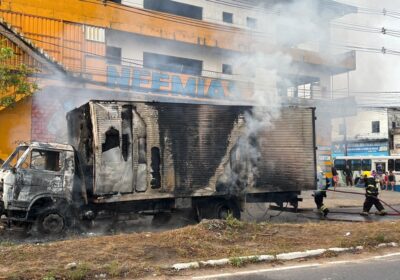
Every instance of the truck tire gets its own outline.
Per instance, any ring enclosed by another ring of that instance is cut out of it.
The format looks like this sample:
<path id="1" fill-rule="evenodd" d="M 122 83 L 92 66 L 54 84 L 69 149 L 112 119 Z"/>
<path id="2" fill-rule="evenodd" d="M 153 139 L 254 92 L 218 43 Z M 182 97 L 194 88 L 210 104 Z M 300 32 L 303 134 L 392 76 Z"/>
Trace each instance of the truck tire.
<path id="1" fill-rule="evenodd" d="M 234 201 L 230 200 L 219 200 L 215 205 L 213 211 L 214 218 L 219 219 L 225 219 L 231 214 L 234 218 L 239 219 L 241 218 L 241 214 L 240 209 L 238 206 Z"/>
<path id="2" fill-rule="evenodd" d="M 171 213 L 164 212 L 160 212 L 155 214 L 154 215 L 152 219 L 151 224 L 153 226 L 162 226 L 169 222 L 170 221 L 172 217 Z"/>
<path id="3" fill-rule="evenodd" d="M 2 201 L 0 201 L 0 219 L 3 214 L 5 215 L 6 213 L 4 205 L 4 202 Z"/>
<path id="4" fill-rule="evenodd" d="M 62 233 L 66 230 L 67 226 L 67 220 L 64 214 L 59 210 L 55 208 L 45 209 L 42 213 L 41 212 L 38 216 L 36 222 L 39 233 L 47 235 L 57 235 Z"/>

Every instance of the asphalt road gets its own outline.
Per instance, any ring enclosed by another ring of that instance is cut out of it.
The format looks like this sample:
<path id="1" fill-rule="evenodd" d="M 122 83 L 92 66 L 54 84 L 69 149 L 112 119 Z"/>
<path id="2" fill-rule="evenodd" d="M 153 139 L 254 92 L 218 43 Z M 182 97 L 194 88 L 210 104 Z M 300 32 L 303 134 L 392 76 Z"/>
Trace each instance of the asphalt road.
<path id="1" fill-rule="evenodd" d="M 290 266 L 264 269 L 249 271 L 243 271 L 232 273 L 220 274 L 219 276 L 208 275 L 193 277 L 193 280 L 220 280 L 224 279 L 235 280 L 318 280 L 400 280 L 400 253 L 395 253 L 384 256 L 373 257 L 357 260 L 339 261 L 319 264 L 313 263 L 294 266 Z"/>

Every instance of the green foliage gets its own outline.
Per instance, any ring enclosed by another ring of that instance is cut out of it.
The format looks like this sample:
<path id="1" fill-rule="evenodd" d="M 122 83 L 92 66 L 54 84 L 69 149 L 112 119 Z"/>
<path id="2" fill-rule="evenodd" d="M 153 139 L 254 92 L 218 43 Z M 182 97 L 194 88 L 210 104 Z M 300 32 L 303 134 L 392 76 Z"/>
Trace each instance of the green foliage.
<path id="1" fill-rule="evenodd" d="M 24 97 L 32 95 L 36 91 L 38 90 L 38 85 L 34 82 L 28 78 L 33 75 L 35 71 L 34 69 L 30 68 L 23 64 L 15 65 L 14 63 L 10 63 L 16 56 L 12 48 L 5 46 L 3 41 L 0 41 L 0 107 L 8 107 L 13 105 L 17 101 L 17 96 Z"/>
<path id="2" fill-rule="evenodd" d="M 228 227 L 233 229 L 234 228 L 243 228 L 244 224 L 243 222 L 235 218 L 232 214 L 233 213 L 229 213 L 226 219 L 226 223 Z"/>
<path id="3" fill-rule="evenodd" d="M 16 245 L 16 244 L 10 241 L 4 240 L 6 241 L 0 241 L 0 247 L 10 247 Z"/>
<path id="4" fill-rule="evenodd" d="M 379 243 L 384 243 L 386 242 L 386 238 L 385 235 L 381 234 L 378 234 L 375 238 L 375 240 Z"/>
<path id="5" fill-rule="evenodd" d="M 70 271 L 69 271 L 67 279 L 74 280 L 82 280 L 86 279 L 90 270 L 88 266 L 85 264 L 79 264 L 76 268 Z"/>
<path id="6" fill-rule="evenodd" d="M 247 264 L 254 263 L 256 263 L 260 261 L 258 257 L 256 256 L 252 256 L 254 257 L 243 257 L 245 258 L 237 257 L 233 257 L 229 259 L 230 264 L 235 267 L 241 267 Z"/>
<path id="7" fill-rule="evenodd" d="M 121 271 L 119 262 L 114 260 L 109 264 L 106 265 L 106 268 L 108 272 L 111 277 L 115 277 L 119 276 L 119 275 Z"/>
<path id="8" fill-rule="evenodd" d="M 52 272 L 50 272 L 46 274 L 42 279 L 43 280 L 56 280 L 56 277 L 54 273 Z"/>
<path id="9" fill-rule="evenodd" d="M 235 267 L 241 267 L 245 264 L 244 260 L 238 257 L 234 257 L 229 259 L 231 265 Z"/>

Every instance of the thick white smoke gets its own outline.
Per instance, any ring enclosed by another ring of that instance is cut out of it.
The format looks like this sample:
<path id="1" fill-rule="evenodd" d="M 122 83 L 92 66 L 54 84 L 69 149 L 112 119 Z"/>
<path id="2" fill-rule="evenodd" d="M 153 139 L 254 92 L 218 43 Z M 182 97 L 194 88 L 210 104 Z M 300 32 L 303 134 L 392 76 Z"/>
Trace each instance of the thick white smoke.
<path id="1" fill-rule="evenodd" d="M 245 115 L 245 135 L 238 140 L 239 149 L 245 156 L 247 175 L 237 174 L 228 168 L 229 174 L 224 175 L 225 180 L 231 179 L 231 185 L 237 188 L 237 179 L 242 180 L 243 187 L 254 184 L 254 177 L 258 175 L 257 165 L 260 158 L 260 152 L 257 145 L 257 136 L 264 130 L 273 129 L 273 121 L 279 118 L 282 107 L 291 104 L 295 101 L 287 97 L 287 87 L 297 87 L 296 80 L 303 76 L 330 76 L 317 68 L 312 69 L 302 65 L 298 58 L 294 59 L 290 52 L 295 53 L 297 49 L 302 50 L 306 49 L 314 51 L 317 55 L 321 55 L 323 60 L 330 63 L 336 63 L 336 57 L 330 47 L 330 27 L 329 23 L 333 15 L 329 6 L 324 6 L 321 1 L 307 0 L 301 0 L 281 3 L 267 8 L 263 3 L 253 10 L 265 16 L 259 23 L 259 32 L 275 30 L 274 38 L 255 32 L 257 38 L 254 43 L 257 47 L 250 44 L 250 48 L 259 48 L 254 53 L 238 55 L 236 59 L 236 67 L 243 69 L 255 70 L 255 76 L 253 80 L 255 87 L 252 103 L 256 105 L 251 113 Z M 326 123 L 318 130 L 322 133 L 330 134 L 330 119 L 329 114 L 321 115 L 320 123 Z M 318 92 L 318 96 L 322 97 L 322 92 Z"/>

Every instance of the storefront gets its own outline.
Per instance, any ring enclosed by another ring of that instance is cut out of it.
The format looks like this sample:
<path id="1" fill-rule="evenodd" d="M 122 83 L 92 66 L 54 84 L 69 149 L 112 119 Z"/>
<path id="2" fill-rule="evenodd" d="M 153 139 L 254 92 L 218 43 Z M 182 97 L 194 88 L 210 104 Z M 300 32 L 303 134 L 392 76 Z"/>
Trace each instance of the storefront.
<path id="1" fill-rule="evenodd" d="M 333 143 L 332 148 L 332 157 L 341 156 L 389 156 L 389 143 L 388 139 L 382 139 L 381 141 L 351 142 L 347 143 L 347 155 L 346 152 L 346 143 Z"/>

